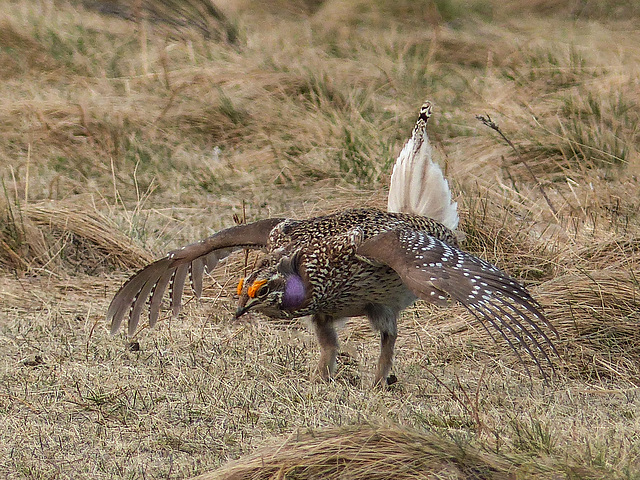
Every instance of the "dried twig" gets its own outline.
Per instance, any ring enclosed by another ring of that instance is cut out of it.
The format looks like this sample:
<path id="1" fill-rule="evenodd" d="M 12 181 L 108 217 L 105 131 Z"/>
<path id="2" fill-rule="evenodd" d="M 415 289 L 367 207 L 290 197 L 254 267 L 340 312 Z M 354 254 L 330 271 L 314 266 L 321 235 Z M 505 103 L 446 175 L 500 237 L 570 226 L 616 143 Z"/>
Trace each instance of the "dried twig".
<path id="1" fill-rule="evenodd" d="M 485 125 L 497 132 L 507 143 L 512 148 L 535 182 L 554 216 L 557 217 L 557 211 L 554 207 L 551 201 L 547 195 L 542 184 L 538 179 L 533 171 L 512 142 L 510 140 L 501 130 L 497 124 L 492 120 L 488 114 L 486 116 L 476 115 L 476 119 L 480 121 Z"/>

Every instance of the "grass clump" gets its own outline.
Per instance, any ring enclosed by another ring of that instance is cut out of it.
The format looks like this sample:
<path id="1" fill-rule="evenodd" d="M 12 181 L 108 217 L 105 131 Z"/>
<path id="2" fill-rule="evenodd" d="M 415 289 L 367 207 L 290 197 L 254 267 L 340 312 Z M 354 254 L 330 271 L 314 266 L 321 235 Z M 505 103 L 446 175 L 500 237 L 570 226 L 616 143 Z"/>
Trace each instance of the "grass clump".
<path id="1" fill-rule="evenodd" d="M 446 2 L 241 1 L 93 2 L 60 1 L 39 5 L 19 0 L 5 3 L 0 28 L 0 290 L 3 299 L 0 310 L 0 478 L 187 478 L 206 473 L 209 477 L 382 478 L 637 478 L 640 452 L 637 442 L 640 374 L 638 299 L 640 218 L 637 92 L 640 60 L 637 8 L 624 2 Z M 463 248 L 500 266 L 528 287 L 560 334 L 556 376 L 548 383 L 526 371 L 504 344 L 496 344 L 457 306 L 445 310 L 418 303 L 401 318 L 394 373 L 399 381 L 386 391 L 370 389 L 379 342 L 363 319 L 352 319 L 340 332 L 342 348 L 336 381 L 326 384 L 312 381 L 317 353 L 315 339 L 302 322 L 272 322 L 256 315 L 241 323 L 233 320 L 234 288 L 244 269 L 244 255 L 233 256 L 215 272 L 199 301 L 189 298 L 179 319 L 163 316 L 155 329 L 142 328 L 134 339 L 110 336 L 103 317 L 109 302 L 129 273 L 163 254 L 234 224 L 234 214 L 249 221 L 276 216 L 303 218 L 353 206 L 385 206 L 389 171 L 425 98 L 435 104 L 428 135 L 460 207 Z M 476 115 L 490 116 L 513 145 L 475 119 Z"/>
<path id="2" fill-rule="evenodd" d="M 567 119 L 558 126 L 558 135 L 566 142 L 561 147 L 561 153 L 564 159 L 595 167 L 615 167 L 627 163 L 638 150 L 638 126 L 637 105 L 628 89 L 624 89 L 608 95 L 595 95 L 591 92 L 579 96 L 575 95 L 567 97 L 561 111 L 561 118 Z"/>

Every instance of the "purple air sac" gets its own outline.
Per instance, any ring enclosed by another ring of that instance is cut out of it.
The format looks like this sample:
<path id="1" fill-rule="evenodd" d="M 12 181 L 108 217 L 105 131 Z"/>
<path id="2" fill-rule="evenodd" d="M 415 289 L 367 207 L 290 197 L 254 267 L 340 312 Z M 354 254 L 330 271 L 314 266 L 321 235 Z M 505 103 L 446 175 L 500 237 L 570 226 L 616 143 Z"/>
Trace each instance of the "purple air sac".
<path id="1" fill-rule="evenodd" d="M 302 305 L 306 295 L 304 284 L 302 278 L 298 275 L 294 274 L 287 277 L 286 283 L 285 285 L 281 308 L 286 309 L 294 309 Z"/>

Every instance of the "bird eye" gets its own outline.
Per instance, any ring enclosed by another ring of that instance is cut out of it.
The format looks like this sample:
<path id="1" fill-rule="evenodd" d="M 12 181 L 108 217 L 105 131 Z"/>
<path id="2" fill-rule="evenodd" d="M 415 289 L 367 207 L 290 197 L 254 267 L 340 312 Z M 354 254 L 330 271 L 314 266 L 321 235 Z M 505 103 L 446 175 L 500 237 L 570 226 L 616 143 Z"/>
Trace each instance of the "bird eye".
<path id="1" fill-rule="evenodd" d="M 266 284 L 259 288 L 259 289 L 256 293 L 256 297 L 263 297 L 267 295 L 270 291 L 270 288 L 268 284 Z"/>

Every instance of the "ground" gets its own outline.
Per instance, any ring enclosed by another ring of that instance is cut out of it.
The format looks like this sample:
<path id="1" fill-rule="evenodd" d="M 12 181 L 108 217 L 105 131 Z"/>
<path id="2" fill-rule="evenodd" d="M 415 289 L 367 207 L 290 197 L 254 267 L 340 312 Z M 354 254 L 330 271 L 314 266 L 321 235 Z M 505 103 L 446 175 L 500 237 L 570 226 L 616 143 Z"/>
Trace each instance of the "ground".
<path id="1" fill-rule="evenodd" d="M 420 478 L 430 473 L 433 478 L 640 478 L 640 188 L 640 29 L 640 7 L 633 1 L 345 1 L 226 1 L 180 0 L 157 2 L 8 0 L 0 13 L 0 295 L 0 476 L 8 478 L 186 478 L 216 470 L 238 459 L 257 478 L 322 478 L 328 476 Z M 400 323 L 394 373 L 399 381 L 387 390 L 371 389 L 378 341 L 364 319 L 351 319 L 340 331 L 342 353 L 335 382 L 317 382 L 312 374 L 319 353 L 313 335 L 304 322 L 274 322 L 258 315 L 234 321 L 234 287 L 244 268 L 244 254 L 236 255 L 211 278 L 201 300 L 190 300 L 177 320 L 165 314 L 155 329 L 142 328 L 133 340 L 110 333 L 104 317 L 110 299 L 129 274 L 165 252 L 234 224 L 234 216 L 251 221 L 276 215 L 302 218 L 351 206 L 384 206 L 390 171 L 425 98 L 435 105 L 428 133 L 460 207 L 463 248 L 503 268 L 527 286 L 559 333 L 555 373 L 547 383 L 535 369 L 527 370 L 505 344 L 493 342 L 459 306 L 440 310 L 420 303 L 405 312 Z M 391 468 L 414 457 L 439 459 L 399 473 Z M 349 461 L 332 462 L 334 451 L 347 451 L 347 443 L 358 448 Z"/>

